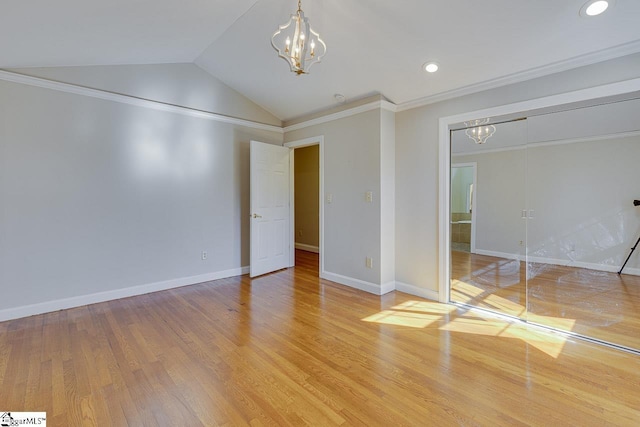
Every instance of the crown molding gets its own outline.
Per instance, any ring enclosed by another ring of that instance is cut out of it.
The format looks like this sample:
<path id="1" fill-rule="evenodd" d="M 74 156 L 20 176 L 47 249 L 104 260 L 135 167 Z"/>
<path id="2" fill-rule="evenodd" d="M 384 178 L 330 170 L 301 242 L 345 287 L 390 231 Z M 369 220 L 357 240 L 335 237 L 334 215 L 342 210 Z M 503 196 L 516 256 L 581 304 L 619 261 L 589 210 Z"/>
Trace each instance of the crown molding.
<path id="1" fill-rule="evenodd" d="M 489 154 L 509 151 L 531 149 L 553 146 L 571 144 L 577 143 L 594 142 L 626 138 L 640 136 L 640 130 L 623 132 L 571 138 L 567 139 L 559 139 L 536 142 L 537 141 L 530 142 L 525 145 L 512 146 L 489 149 L 484 149 L 480 151 L 454 152 L 451 153 L 451 158 Z"/>
<path id="2" fill-rule="evenodd" d="M 283 134 L 284 132 L 283 128 L 279 126 L 265 124 L 243 119 L 236 118 L 214 113 L 182 106 L 175 105 L 102 90 L 89 88 L 72 84 L 59 82 L 42 78 L 23 75 L 23 74 L 0 70 L 0 80 L 59 91 L 136 106 L 146 108 L 214 121 Z"/>
<path id="3" fill-rule="evenodd" d="M 8 71 L 0 70 L 0 80 L 8 81 L 107 100 L 132 105 L 164 111 L 262 130 L 275 132 L 281 134 L 340 119 L 376 109 L 381 109 L 393 112 L 400 112 L 471 94 L 533 79 L 621 57 L 640 52 L 640 39 L 632 42 L 539 67 L 432 95 L 399 104 L 395 104 L 385 100 L 376 101 L 284 127 L 246 120 L 182 106 L 174 105 L 132 96 L 34 77 Z"/>
<path id="4" fill-rule="evenodd" d="M 201 110 L 151 100 L 72 84 L 59 82 L 38 77 L 34 77 L 4 70 L 0 70 L 0 80 L 85 96 L 146 108 L 226 123 L 283 134 L 287 132 L 355 115 L 364 112 L 379 109 L 396 112 L 397 108 L 395 104 L 385 100 L 381 100 L 369 103 L 324 116 L 285 127 L 270 125 L 242 119 L 235 118 Z"/>
<path id="5" fill-rule="evenodd" d="M 386 111 L 397 112 L 397 106 L 389 101 L 380 100 L 350 108 L 345 110 L 323 116 L 284 127 L 284 133 L 289 132 L 313 126 L 348 117 L 365 112 L 377 109 L 388 110 Z"/>
<path id="6" fill-rule="evenodd" d="M 397 105 L 391 102 L 382 100 L 381 102 L 380 100 L 381 105 L 380 106 L 381 109 L 386 110 L 392 112 L 397 112 Z"/>
<path id="7" fill-rule="evenodd" d="M 520 72 L 455 89 L 428 96 L 403 103 L 397 104 L 397 112 L 404 111 L 463 96 L 512 84 L 522 82 L 549 75 L 613 59 L 640 52 L 640 39 L 632 42 L 565 60 Z"/>

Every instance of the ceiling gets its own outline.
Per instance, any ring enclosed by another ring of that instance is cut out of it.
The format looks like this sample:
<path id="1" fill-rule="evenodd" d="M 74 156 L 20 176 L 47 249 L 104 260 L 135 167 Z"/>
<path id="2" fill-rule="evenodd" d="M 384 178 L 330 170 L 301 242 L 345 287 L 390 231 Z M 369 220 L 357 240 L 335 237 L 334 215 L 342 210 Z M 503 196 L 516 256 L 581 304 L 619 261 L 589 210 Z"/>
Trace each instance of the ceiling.
<path id="1" fill-rule="evenodd" d="M 309 75 L 296 76 L 270 46 L 270 38 L 279 24 L 283 24 L 296 9 L 296 0 L 126 0 L 110 0 L 106 2 L 79 0 L 3 0 L 0 18 L 0 68 L 43 67 L 55 66 L 175 63 L 192 62 L 285 121 L 335 106 L 334 94 L 339 93 L 352 100 L 379 93 L 395 104 L 402 104 L 465 88 L 470 90 L 547 73 L 640 51 L 640 0 L 617 0 L 614 7 L 601 16 L 586 19 L 578 13 L 585 0 L 410 0 L 303 0 L 302 6 L 314 29 L 320 33 L 328 48 L 322 62 L 313 66 Z M 440 71 L 428 75 L 421 66 L 431 60 L 440 63 Z"/>
<path id="2" fill-rule="evenodd" d="M 537 144 L 550 144 L 580 142 L 593 142 L 601 138 L 605 141 L 609 141 L 614 137 L 623 137 L 637 134 L 640 127 L 637 119 L 640 112 L 640 91 L 558 105 L 502 116 L 488 118 L 484 127 L 493 125 L 495 132 L 484 144 L 476 144 L 474 140 L 467 135 L 468 128 L 477 127 L 471 122 L 455 124 L 451 134 L 451 156 L 466 155 L 500 151 L 517 148 L 531 147 Z"/>
<path id="3" fill-rule="evenodd" d="M 471 138 L 466 135 L 465 130 L 456 130 L 451 133 L 451 156 L 473 154 L 484 152 L 491 152 L 504 149 L 524 146 L 529 142 L 527 136 L 527 124 L 526 120 L 518 120 L 500 123 L 495 125 L 495 133 L 489 138 L 485 144 L 476 144 Z"/>

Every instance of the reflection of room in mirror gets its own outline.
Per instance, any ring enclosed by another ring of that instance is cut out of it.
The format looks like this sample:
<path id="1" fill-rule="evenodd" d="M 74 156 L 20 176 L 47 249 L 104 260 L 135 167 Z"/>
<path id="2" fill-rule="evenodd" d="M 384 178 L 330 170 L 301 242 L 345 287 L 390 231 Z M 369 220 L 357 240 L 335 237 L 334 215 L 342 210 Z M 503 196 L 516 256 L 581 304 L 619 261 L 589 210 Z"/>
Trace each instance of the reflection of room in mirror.
<path id="1" fill-rule="evenodd" d="M 473 237 L 473 220 L 474 186 L 476 174 L 476 163 L 452 164 L 451 177 L 451 249 L 466 252 L 471 252 Z"/>
<path id="2" fill-rule="evenodd" d="M 617 273 L 640 235 L 640 208 L 633 205 L 633 200 L 639 198 L 640 169 L 637 164 L 640 156 L 640 99 L 633 99 L 530 116 L 525 120 L 495 124 L 498 130 L 488 143 L 480 145 L 471 143 L 462 129 L 451 132 L 452 156 L 451 183 L 451 300 L 477 306 L 629 348 L 640 349 L 640 251 L 632 255 L 621 276 Z M 454 188 L 458 178 L 457 164 L 476 163 L 477 183 L 474 187 L 475 245 L 468 253 L 461 252 L 459 244 L 464 238 L 460 226 L 464 194 Z"/>

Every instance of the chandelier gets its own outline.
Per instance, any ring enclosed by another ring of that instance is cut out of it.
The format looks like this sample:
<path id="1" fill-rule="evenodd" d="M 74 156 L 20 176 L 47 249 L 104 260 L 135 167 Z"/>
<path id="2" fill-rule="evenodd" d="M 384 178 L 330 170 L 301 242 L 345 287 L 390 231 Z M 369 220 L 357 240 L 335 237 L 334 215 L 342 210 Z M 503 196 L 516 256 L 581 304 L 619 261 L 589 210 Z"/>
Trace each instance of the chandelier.
<path id="1" fill-rule="evenodd" d="M 292 72 L 294 72 L 298 75 L 303 74 L 307 74 L 310 67 L 314 64 L 320 61 L 326 52 L 326 45 L 320 38 L 318 33 L 311 28 L 309 22 L 301 8 L 301 0 L 299 0 L 297 13 L 291 15 L 290 19 L 287 23 L 280 25 L 278 30 L 274 33 L 271 39 L 271 44 L 278 53 L 279 56 L 288 62 Z"/>
<path id="2" fill-rule="evenodd" d="M 491 119 L 487 118 L 485 119 L 479 119 L 468 122 L 465 122 L 466 129 L 465 134 L 477 144 L 484 144 L 488 138 L 492 136 L 496 130 L 496 126 L 488 124 Z"/>

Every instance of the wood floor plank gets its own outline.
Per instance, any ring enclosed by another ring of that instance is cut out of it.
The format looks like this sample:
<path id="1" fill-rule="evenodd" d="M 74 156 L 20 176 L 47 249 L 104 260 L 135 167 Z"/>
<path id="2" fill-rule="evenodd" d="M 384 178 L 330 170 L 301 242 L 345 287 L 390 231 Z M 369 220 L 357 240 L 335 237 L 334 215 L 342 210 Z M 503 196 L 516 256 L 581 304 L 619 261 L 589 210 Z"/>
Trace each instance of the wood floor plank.
<path id="1" fill-rule="evenodd" d="M 243 276 L 0 323 L 0 409 L 15 411 L 47 411 L 49 426 L 146 426 L 171 425 L 236 426 L 338 425 L 345 426 L 513 426 L 606 425 L 635 426 L 640 423 L 640 357 L 549 333 L 397 292 L 380 297 L 318 279 L 318 255 L 297 251 L 297 267 L 253 279 Z M 516 301 L 521 295 L 505 288 L 503 296 Z M 538 272 L 541 281 L 549 272 Z"/>

